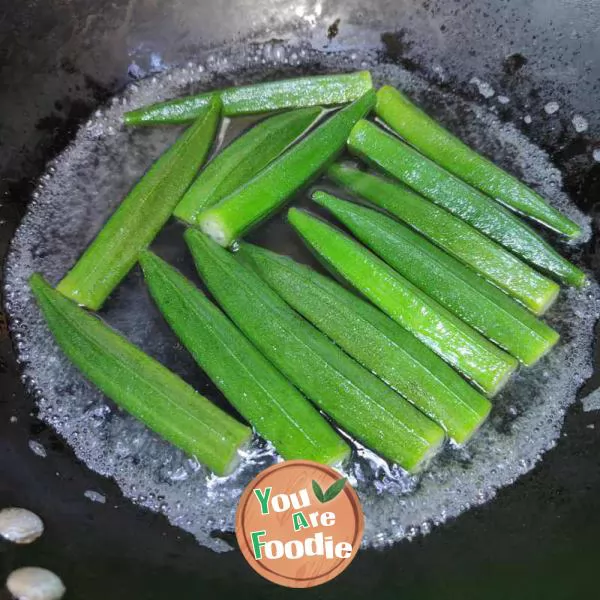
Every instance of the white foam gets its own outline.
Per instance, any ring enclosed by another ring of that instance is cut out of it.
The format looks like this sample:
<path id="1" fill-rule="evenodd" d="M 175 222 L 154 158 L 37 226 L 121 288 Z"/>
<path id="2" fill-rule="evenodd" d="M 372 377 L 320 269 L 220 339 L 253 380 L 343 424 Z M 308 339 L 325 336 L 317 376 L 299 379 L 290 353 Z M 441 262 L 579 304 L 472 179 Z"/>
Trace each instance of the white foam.
<path id="1" fill-rule="evenodd" d="M 586 396 L 582 401 L 583 410 L 587 412 L 600 410 L 600 387 Z"/>
<path id="2" fill-rule="evenodd" d="M 492 86 L 488 83 L 482 80 L 477 77 L 472 77 L 469 83 L 476 85 L 480 94 L 485 98 L 488 99 L 494 96 L 495 92 Z"/>
<path id="3" fill-rule="evenodd" d="M 261 71 L 253 58 L 266 56 L 263 48 L 252 47 L 224 56 L 215 53 L 210 60 L 136 83 L 126 90 L 123 96 L 99 111 L 78 133 L 76 139 L 49 167 L 15 237 L 7 263 L 6 299 L 13 335 L 27 384 L 36 392 L 40 418 L 51 425 L 90 468 L 116 481 L 125 495 L 140 505 L 165 514 L 171 523 L 194 534 L 200 543 L 219 551 L 230 547 L 211 532 L 232 530 L 237 502 L 242 490 L 254 474 L 277 460 L 272 448 L 255 440 L 235 473 L 229 478 L 217 478 L 114 406 L 89 384 L 59 351 L 46 328 L 28 290 L 27 281 L 32 272 L 41 270 L 52 283 L 58 282 L 133 183 L 176 136 L 180 129 L 165 127 L 128 130 L 120 124 L 124 110 L 175 96 L 190 84 L 197 90 L 207 89 L 216 74 L 225 75 L 232 84 L 267 77 L 268 69 Z M 365 545 L 384 545 L 428 531 L 435 525 L 493 497 L 497 489 L 509 484 L 532 467 L 558 438 L 565 411 L 574 400 L 578 387 L 591 375 L 593 327 L 599 313 L 600 292 L 593 282 L 581 291 L 567 290 L 547 316 L 563 337 L 556 349 L 533 368 L 520 372 L 494 401 L 493 416 L 467 448 L 448 448 L 421 477 L 408 477 L 399 467 L 387 463 L 360 446 L 346 471 L 358 492 L 366 513 Z M 561 176 L 545 152 L 533 145 L 511 123 L 503 123 L 486 109 L 439 90 L 395 65 L 377 64 L 371 54 L 356 54 L 351 57 L 321 54 L 302 48 L 285 48 L 284 54 L 300 64 L 316 64 L 329 72 L 371 67 L 376 85 L 385 82 L 401 86 L 464 139 L 535 186 L 552 203 L 584 227 L 586 240 L 590 234 L 589 220 L 563 194 Z M 109 300 L 101 315 L 133 341 L 214 399 L 195 365 L 174 338 L 149 299 L 138 271 L 131 273 Z M 180 229 L 170 227 L 157 243 L 163 256 L 178 266 L 192 265 L 180 239 Z M 267 53 L 274 64 L 284 55 L 271 49 Z M 238 65 L 250 65 L 256 71 L 239 74 Z"/>

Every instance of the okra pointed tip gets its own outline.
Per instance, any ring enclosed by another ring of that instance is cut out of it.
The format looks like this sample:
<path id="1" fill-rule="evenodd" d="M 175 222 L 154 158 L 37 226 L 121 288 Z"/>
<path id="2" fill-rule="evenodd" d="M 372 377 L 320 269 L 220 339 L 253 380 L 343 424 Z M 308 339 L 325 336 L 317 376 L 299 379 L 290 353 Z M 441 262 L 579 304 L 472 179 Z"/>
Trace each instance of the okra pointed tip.
<path id="1" fill-rule="evenodd" d="M 29 286 L 35 298 L 39 300 L 41 296 L 48 292 L 48 291 L 53 289 L 50 285 L 40 273 L 36 272 L 29 277 Z"/>
<path id="2" fill-rule="evenodd" d="M 197 264 L 197 256 L 205 256 L 208 254 L 206 253 L 213 254 L 217 252 L 225 250 L 211 238 L 200 231 L 190 228 L 184 233 L 184 238 Z"/>
<path id="3" fill-rule="evenodd" d="M 350 132 L 347 143 L 351 149 L 354 142 L 363 140 L 367 131 L 369 130 L 371 124 L 364 119 L 360 119 L 355 123 Z"/>
<path id="4" fill-rule="evenodd" d="M 256 260 L 260 258 L 260 254 L 258 251 L 262 249 L 249 243 L 240 243 L 236 250 L 234 254 L 235 256 L 242 264 L 253 267 L 256 262 Z"/>
<path id="5" fill-rule="evenodd" d="M 188 240 L 193 238 L 195 234 L 199 233 L 193 227 L 189 227 L 187 228 L 186 228 L 183 234 L 184 240 L 188 241 Z"/>
<path id="6" fill-rule="evenodd" d="M 570 220 L 568 220 L 564 225 L 564 229 L 563 233 L 571 240 L 574 240 L 581 236 L 582 232 L 582 229 L 580 225 Z"/>
<path id="7" fill-rule="evenodd" d="M 335 179 L 336 176 L 349 170 L 352 167 L 348 164 L 343 162 L 336 162 L 328 167 L 327 172 L 328 177 Z"/>
<path id="8" fill-rule="evenodd" d="M 343 201 L 328 193 L 323 191 L 316 191 L 312 196 L 312 200 L 317 204 L 329 210 L 333 209 L 337 206 L 341 205 Z"/>
<path id="9" fill-rule="evenodd" d="M 294 208 L 290 208 L 288 212 L 288 222 L 300 233 L 302 233 L 303 229 L 307 226 L 312 222 L 316 220 L 315 216 L 304 210 Z"/>
<path id="10" fill-rule="evenodd" d="M 311 106 L 302 108 L 294 109 L 296 110 L 287 112 L 293 112 L 297 115 L 301 115 L 306 116 L 310 119 L 310 118 L 315 119 L 322 114 L 324 110 L 322 106 Z"/>
<path id="11" fill-rule="evenodd" d="M 288 221 L 293 224 L 296 221 L 300 218 L 303 212 L 303 211 L 294 207 L 291 207 L 288 211 L 287 215 L 288 217 Z"/>
<path id="12" fill-rule="evenodd" d="M 193 228 L 187 228 L 183 235 L 184 239 L 189 246 L 199 246 L 203 245 L 206 241 L 206 236 L 201 232 Z"/>
<path id="13" fill-rule="evenodd" d="M 329 194 L 321 190 L 317 190 L 312 193 L 311 198 L 314 202 L 322 206 L 326 204 Z"/>
<path id="14" fill-rule="evenodd" d="M 246 242 L 240 242 L 236 250 L 235 255 L 237 257 L 252 257 L 260 255 L 265 254 L 270 251 L 257 245 Z"/>
<path id="15" fill-rule="evenodd" d="M 136 125 L 139 124 L 140 120 L 141 120 L 136 109 L 135 111 L 130 111 L 126 112 L 123 116 L 123 123 L 128 126 Z"/>
<path id="16" fill-rule="evenodd" d="M 33 272 L 35 273 L 31 274 L 28 280 L 31 287 L 38 287 L 43 284 L 47 284 L 45 280 L 42 275 L 38 272 Z"/>
<path id="17" fill-rule="evenodd" d="M 140 253 L 138 260 L 140 266 L 144 275 L 145 276 L 155 268 L 165 262 L 153 252 L 149 250 L 145 250 Z"/>

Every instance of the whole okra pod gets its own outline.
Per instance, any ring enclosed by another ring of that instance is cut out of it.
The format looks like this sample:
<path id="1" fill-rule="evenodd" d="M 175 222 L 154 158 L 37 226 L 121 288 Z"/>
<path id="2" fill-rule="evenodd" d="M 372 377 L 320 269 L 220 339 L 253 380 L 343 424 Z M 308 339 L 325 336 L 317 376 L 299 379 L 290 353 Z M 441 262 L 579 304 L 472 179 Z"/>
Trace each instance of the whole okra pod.
<path id="1" fill-rule="evenodd" d="M 197 117 L 213 97 L 218 96 L 223 104 L 223 112 L 225 116 L 236 116 L 250 114 L 257 114 L 291 108 L 314 106 L 343 104 L 355 100 L 372 88 L 371 74 L 367 71 L 353 73 L 289 79 L 228 88 L 223 90 L 190 96 L 146 106 L 126 113 L 124 120 L 127 125 L 179 124 L 189 122 Z"/>
<path id="2" fill-rule="evenodd" d="M 375 93 L 371 91 L 337 112 L 260 172 L 251 180 L 215 205 L 200 215 L 199 222 L 201 229 L 220 245 L 227 247 L 258 223 L 269 216 L 291 197 L 296 191 L 325 169 L 328 165 L 343 149 L 349 134 L 354 124 L 372 109 L 375 99 Z"/>
<path id="3" fill-rule="evenodd" d="M 84 376 L 121 407 L 143 422 L 158 434 L 200 461 L 221 476 L 232 471 L 238 462 L 238 450 L 250 442 L 251 430 L 224 412 L 192 388 L 178 376 L 136 347 L 94 315 L 89 313 L 55 290 L 37 273 L 30 278 L 30 286 L 48 326 L 60 348 Z"/>
<path id="4" fill-rule="evenodd" d="M 391 268 L 366 248 L 325 222 L 293 207 L 288 213 L 289 221 L 307 244 L 328 267 L 345 279 L 377 306 L 451 365 L 473 381 L 486 393 L 492 395 L 501 389 L 517 366 L 517 361 L 482 336 Z"/>
<path id="5" fill-rule="evenodd" d="M 140 252 L 148 246 L 169 218 L 208 154 L 219 122 L 221 108 L 219 98 L 212 98 L 198 119 L 154 164 L 123 200 L 72 268 L 56 287 L 60 292 L 82 305 L 95 310 L 99 309 L 109 295 L 136 263 Z"/>
<path id="6" fill-rule="evenodd" d="M 390 86 L 384 86 L 377 91 L 376 115 L 410 144 L 429 158 L 471 185 L 515 210 L 569 237 L 577 237 L 581 232 L 580 226 L 548 204 L 542 197 L 529 187 L 468 146 L 414 104 L 398 90 Z"/>

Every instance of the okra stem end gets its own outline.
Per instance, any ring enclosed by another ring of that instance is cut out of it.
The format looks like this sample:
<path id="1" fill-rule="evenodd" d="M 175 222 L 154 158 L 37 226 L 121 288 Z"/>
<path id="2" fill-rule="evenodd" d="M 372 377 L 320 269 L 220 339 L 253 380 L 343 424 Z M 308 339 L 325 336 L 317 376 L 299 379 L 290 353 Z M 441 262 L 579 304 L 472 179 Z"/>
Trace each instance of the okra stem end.
<path id="1" fill-rule="evenodd" d="M 574 266 L 573 265 L 573 269 L 568 281 L 571 285 L 579 289 L 583 287 L 587 282 L 587 277 L 585 273 L 581 270 Z"/>
<path id="2" fill-rule="evenodd" d="M 486 400 L 485 410 L 480 414 L 480 419 L 476 423 L 472 425 L 470 429 L 464 431 L 460 439 L 456 439 L 456 436 L 453 437 L 453 442 L 462 447 L 468 443 L 475 435 L 479 431 L 483 425 L 487 420 L 491 411 L 492 405 L 489 401 Z M 482 404 L 480 403 L 479 407 L 482 408 Z"/>
<path id="3" fill-rule="evenodd" d="M 211 214 L 211 211 L 207 211 L 199 218 L 199 224 L 201 231 L 222 247 L 228 247 L 233 243 L 234 239 L 232 235 L 226 229 L 220 218 L 216 215 Z"/>
<path id="4" fill-rule="evenodd" d="M 554 282 L 550 282 L 548 286 L 547 293 L 541 298 L 539 300 L 536 307 L 533 308 L 532 311 L 536 316 L 540 316 L 544 315 L 547 311 L 555 302 L 557 298 L 560 291 L 560 286 Z"/>
<path id="5" fill-rule="evenodd" d="M 489 384 L 484 391 L 487 397 L 491 398 L 498 394 L 505 386 L 518 368 L 518 361 L 509 355 L 505 355 L 507 360 L 505 368 L 500 372 L 497 375 Z"/>
<path id="6" fill-rule="evenodd" d="M 71 284 L 71 282 L 65 277 L 56 285 L 56 290 L 66 297 L 79 305 L 91 310 L 96 311 L 100 309 L 105 299 L 106 298 L 98 294 L 95 294 L 93 290 L 81 290 L 76 286 Z"/>
<path id="7" fill-rule="evenodd" d="M 431 462 L 440 452 L 446 440 L 446 432 L 440 427 L 436 426 L 437 434 L 434 440 L 429 440 L 430 444 L 423 454 L 417 457 L 415 456 L 414 460 L 411 464 L 407 463 L 404 467 L 410 474 L 416 474 L 426 469 Z"/>
<path id="8" fill-rule="evenodd" d="M 542 358 L 559 342 L 560 336 L 555 330 L 548 328 L 548 335 L 545 339 L 546 343 L 542 346 L 540 346 L 536 353 L 531 355 L 526 358 L 528 359 L 522 359 L 523 364 L 528 367 L 532 366 L 538 362 Z"/>

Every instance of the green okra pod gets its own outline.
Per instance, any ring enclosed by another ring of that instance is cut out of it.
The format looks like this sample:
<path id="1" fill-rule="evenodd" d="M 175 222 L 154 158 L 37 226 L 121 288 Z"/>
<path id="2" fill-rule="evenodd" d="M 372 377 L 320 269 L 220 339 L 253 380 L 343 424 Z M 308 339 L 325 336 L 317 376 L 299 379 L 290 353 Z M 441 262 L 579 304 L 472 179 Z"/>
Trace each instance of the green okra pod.
<path id="1" fill-rule="evenodd" d="M 344 278 L 377 306 L 426 345 L 443 359 L 470 379 L 485 392 L 491 395 L 499 391 L 517 367 L 517 361 L 507 354 L 400 275 L 366 248 L 327 223 L 293 207 L 288 213 L 290 222 L 310 248 L 334 271 Z"/>
<path id="2" fill-rule="evenodd" d="M 406 141 L 426 156 L 469 184 L 515 210 L 569 237 L 577 237 L 581 232 L 580 226 L 548 204 L 542 197 L 529 187 L 472 149 L 430 117 L 398 90 L 390 86 L 384 86 L 377 91 L 376 115 L 380 118 Z"/>
<path id="3" fill-rule="evenodd" d="M 338 183 L 402 220 L 457 259 L 468 265 L 508 294 L 519 301 L 536 314 L 543 314 L 553 303 L 559 293 L 559 286 L 539 273 L 502 247 L 454 215 L 430 202 L 407 187 L 344 165 L 334 165 L 329 171 L 329 176 Z"/>
<path id="4" fill-rule="evenodd" d="M 329 162 L 342 150 L 353 125 L 374 107 L 375 93 L 371 90 L 348 106 L 342 109 L 320 125 L 244 185 L 200 215 L 199 223 L 202 230 L 222 246 L 229 246 L 238 238 L 255 225 L 275 211 L 299 189 L 328 166 Z"/>
<path id="5" fill-rule="evenodd" d="M 93 383 L 106 395 L 161 436 L 205 464 L 217 474 L 224 475 L 232 471 L 238 461 L 238 450 L 250 441 L 251 430 L 224 412 L 194 390 L 179 377 L 136 347 L 94 315 L 90 314 L 52 288 L 38 273 L 30 279 L 31 288 L 48 326 L 60 348 L 89 381 Z"/>
<path id="6" fill-rule="evenodd" d="M 164 317 L 188 351 L 236 409 L 261 435 L 272 443 L 279 454 L 286 459 L 306 459 L 328 464 L 342 463 L 349 453 L 349 446 L 343 441 L 317 409 L 294 388 L 238 329 L 200 290 L 177 271 L 149 251 L 144 251 L 139 260 L 151 294 Z"/>
<path id="7" fill-rule="evenodd" d="M 585 274 L 559 254 L 543 239 L 517 217 L 497 202 L 450 173 L 396 137 L 389 134 L 370 122 L 361 119 L 353 129 L 348 141 L 348 146 L 351 152 L 384 170 L 436 204 L 451 212 L 532 265 L 562 282 L 579 287 L 585 282 Z"/>
<path id="8" fill-rule="evenodd" d="M 417 469 L 438 450 L 444 439 L 444 431 L 379 379 L 352 359 L 292 309 L 249 267 L 237 260 L 235 256 L 198 232 L 191 229 L 184 234 L 199 272 L 211 293 L 230 317 L 253 343 L 285 376 L 345 430 L 387 458 L 397 462 L 410 471 Z"/>
<path id="9" fill-rule="evenodd" d="M 206 165 L 196 180 L 187 191 L 173 212 L 174 216 L 192 225 L 196 225 L 203 210 L 215 204 L 252 178 L 278 156 L 301 135 L 322 112 L 319 107 L 310 107 L 274 115 L 254 126 L 223 150 Z"/>
<path id="10" fill-rule="evenodd" d="M 204 161 L 211 146 L 218 123 L 221 109 L 218 98 L 214 98 L 204 109 L 200 117 L 156 162 L 128 194 L 72 268 L 56 287 L 60 292 L 82 305 L 95 310 L 99 309 L 109 295 L 136 263 L 139 253 L 149 245 L 168 219 Z"/>
<path id="11" fill-rule="evenodd" d="M 558 333 L 536 318 L 522 306 L 511 299 L 499 289 L 404 225 L 377 211 L 338 199 L 330 195 L 318 193 L 313 196 L 314 201 L 326 208 L 348 228 L 350 232 L 405 278 L 460 318 L 525 364 L 531 365 L 552 348 L 559 338 Z"/>
<path id="12" fill-rule="evenodd" d="M 457 443 L 465 443 L 477 430 L 487 417 L 492 405 L 441 359 L 417 339 L 372 305 L 344 288 L 332 279 L 318 273 L 309 267 L 259 247 L 243 243 L 236 256 L 250 263 L 263 279 L 290 305 L 366 368 L 374 373 L 445 429 Z"/>
<path id="13" fill-rule="evenodd" d="M 124 119 L 127 125 L 179 124 L 194 120 L 214 96 L 218 96 L 223 104 L 223 112 L 225 116 L 235 116 L 251 114 L 257 114 L 285 109 L 311 106 L 343 104 L 357 99 L 372 88 L 371 75 L 367 70 L 353 73 L 290 79 L 229 88 L 219 91 L 190 96 L 146 106 L 126 113 Z"/>

